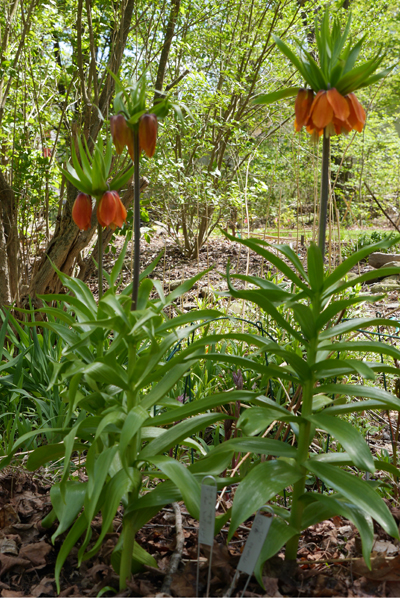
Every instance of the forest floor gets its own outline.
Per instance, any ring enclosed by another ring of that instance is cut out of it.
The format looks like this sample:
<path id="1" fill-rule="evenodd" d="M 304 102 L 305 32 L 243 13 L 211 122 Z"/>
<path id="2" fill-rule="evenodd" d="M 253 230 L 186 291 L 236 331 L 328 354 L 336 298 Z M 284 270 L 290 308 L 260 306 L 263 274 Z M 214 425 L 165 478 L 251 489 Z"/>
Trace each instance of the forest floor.
<path id="1" fill-rule="evenodd" d="M 297 563 L 285 562 L 283 551 L 267 562 L 264 571 L 264 591 L 253 577 L 243 597 L 400 597 L 400 546 L 375 523 L 375 537 L 371 571 L 367 568 L 361 556 L 360 537 L 354 526 L 341 516 L 310 527 L 301 537 Z M 196 595 L 197 542 L 198 522 L 189 515 L 183 503 L 165 508 L 137 533 L 137 542 L 157 560 L 158 568 L 147 568 L 141 573 L 133 576 L 126 591 L 118 593 L 118 578 L 110 563 L 110 555 L 118 540 L 122 519 L 122 510 L 114 520 L 114 532 L 107 535 L 100 551 L 95 557 L 79 565 L 76 547 L 69 555 L 61 572 L 61 597 L 95 597 L 99 595 L 123 597 L 192 597 Z M 51 471 L 43 469 L 31 474 L 23 468 L 24 459 L 19 467 L 7 468 L 0 473 L 0 597 L 53 597 L 57 595 L 54 574 L 55 560 L 66 534 L 59 536 L 53 546 L 50 539 L 56 528 L 42 529 L 41 521 L 51 509 L 49 491 L 55 480 Z M 173 289 L 182 281 L 211 266 L 216 265 L 190 292 L 180 299 L 178 306 L 183 311 L 199 308 L 199 301 L 221 302 L 225 309 L 236 314 L 240 311 L 229 298 L 218 299 L 214 292 L 227 288 L 223 277 L 228 259 L 232 262 L 232 272 L 260 275 L 270 268 L 256 255 L 239 244 L 218 237 L 201 250 L 199 259 L 188 261 L 161 234 L 153 237 L 150 244 L 143 244 L 142 269 L 150 263 L 162 249 L 166 250 L 153 275 L 164 282 L 165 292 Z M 230 585 L 252 523 L 252 518 L 242 525 L 227 546 L 227 530 L 223 529 L 215 540 L 211 569 L 210 597 L 223 597 Z M 397 421 L 397 414 L 371 416 L 368 442 L 373 454 L 392 453 L 391 435 Z M 368 306 L 372 316 L 378 311 L 383 315 L 400 316 L 398 291 L 393 291 L 384 299 Z M 169 584 L 166 580 L 178 534 L 185 539 L 177 570 Z M 200 578 L 199 595 L 204 596 L 208 569 L 208 555 L 204 546 L 200 560 Z M 400 520 L 398 491 L 392 488 L 394 501 L 387 503 L 398 524 Z M 232 502 L 231 491 L 226 491 L 220 506 L 220 512 L 228 510 Z M 92 543 L 96 541 L 101 529 L 101 517 L 94 519 Z M 232 596 L 240 598 L 247 578 L 242 575 Z M 129 281 L 130 259 L 127 255 L 123 274 L 125 281 Z M 105 267 L 110 268 L 117 257 L 110 253 L 105 257 Z M 74 474 L 83 482 L 86 476 L 81 470 Z M 298 253 L 303 259 L 307 250 L 299 245 Z M 94 278 L 89 283 L 95 292 L 98 281 Z M 182 516 L 182 526 L 176 518 L 177 512 Z M 369 267 L 365 264 L 358 267 L 362 272 Z"/>

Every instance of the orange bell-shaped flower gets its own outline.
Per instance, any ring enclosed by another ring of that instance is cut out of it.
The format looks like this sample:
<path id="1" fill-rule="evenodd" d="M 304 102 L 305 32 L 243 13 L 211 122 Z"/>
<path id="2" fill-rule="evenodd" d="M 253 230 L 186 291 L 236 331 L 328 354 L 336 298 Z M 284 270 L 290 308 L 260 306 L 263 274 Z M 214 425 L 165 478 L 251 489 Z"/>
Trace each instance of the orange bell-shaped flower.
<path id="1" fill-rule="evenodd" d="M 354 93 L 349 93 L 345 98 L 348 104 L 349 110 L 349 115 L 347 120 L 352 129 L 355 129 L 359 132 L 361 132 L 365 123 L 366 118 L 366 114 L 364 108 L 358 100 Z"/>
<path id="2" fill-rule="evenodd" d="M 116 204 L 116 211 L 115 216 L 113 221 L 110 225 L 110 228 L 114 230 L 118 227 L 122 227 L 127 217 L 127 213 L 126 209 L 121 200 L 118 193 L 115 191 L 111 192 L 114 196 Z"/>
<path id="3" fill-rule="evenodd" d="M 127 140 L 129 132 L 130 131 L 125 118 L 122 114 L 119 114 L 110 118 L 110 126 L 111 134 L 118 156 L 122 153 L 124 149 L 127 144 Z"/>
<path id="4" fill-rule="evenodd" d="M 73 220 L 80 230 L 84 230 L 85 231 L 89 229 L 91 223 L 92 209 L 92 202 L 91 197 L 84 193 L 80 192 L 77 197 L 74 203 L 72 210 L 72 216 Z"/>
<path id="5" fill-rule="evenodd" d="M 143 149 L 147 156 L 151 158 L 154 155 L 156 146 L 158 124 L 156 115 L 151 113 L 147 113 L 142 115 L 139 121 L 139 143 L 141 148 Z"/>
<path id="6" fill-rule="evenodd" d="M 113 192 L 108 191 L 103 194 L 97 207 L 97 217 L 99 224 L 103 227 L 109 226 L 110 224 L 114 222 L 117 210 L 117 204 L 116 199 Z"/>
<path id="7" fill-rule="evenodd" d="M 309 116 L 314 97 L 314 94 L 312 90 L 303 88 L 298 91 L 295 103 L 295 119 L 294 126 L 296 131 L 299 132 L 305 124 L 306 126 Z"/>

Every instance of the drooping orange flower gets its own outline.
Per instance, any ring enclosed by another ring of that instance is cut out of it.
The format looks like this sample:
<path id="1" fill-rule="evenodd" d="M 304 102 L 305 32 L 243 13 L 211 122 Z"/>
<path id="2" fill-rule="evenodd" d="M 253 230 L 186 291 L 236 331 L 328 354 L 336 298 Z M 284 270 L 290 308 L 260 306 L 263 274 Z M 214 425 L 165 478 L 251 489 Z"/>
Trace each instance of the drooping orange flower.
<path id="1" fill-rule="evenodd" d="M 314 97 L 313 90 L 301 88 L 298 92 L 295 103 L 295 119 L 294 126 L 296 131 L 299 132 L 302 128 L 307 123 L 309 116 Z"/>
<path id="2" fill-rule="evenodd" d="M 157 137 L 157 132 L 158 124 L 156 115 L 151 113 L 146 113 L 141 116 L 139 123 L 139 140 L 140 146 L 144 151 L 149 158 L 153 156 L 155 152 Z"/>
<path id="3" fill-rule="evenodd" d="M 132 161 L 134 160 L 133 139 L 133 131 L 128 125 L 125 118 L 122 114 L 118 114 L 118 115 L 110 117 L 110 128 L 112 137 L 116 150 L 117 154 L 121 154 L 126 146 Z"/>
<path id="4" fill-rule="evenodd" d="M 355 129 L 361 133 L 366 118 L 365 111 L 353 93 L 343 96 L 334 88 L 327 90 L 320 90 L 313 100 L 306 116 L 306 98 L 304 92 L 307 90 L 300 90 L 296 99 L 295 110 L 296 115 L 295 124 L 296 131 L 300 131 L 303 125 L 306 125 L 307 132 L 311 134 L 314 138 L 318 138 L 325 130 L 327 136 L 344 133 L 347 133 Z M 301 110 L 304 102 L 304 108 Z"/>
<path id="5" fill-rule="evenodd" d="M 114 222 L 115 217 L 117 208 L 116 204 L 116 200 L 113 193 L 110 191 L 108 191 L 103 194 L 97 207 L 97 217 L 99 224 L 103 227 L 109 226 L 110 224 Z"/>
<path id="6" fill-rule="evenodd" d="M 97 208 L 97 217 L 99 224 L 103 227 L 111 226 L 109 227 L 114 230 L 118 227 L 122 227 L 127 217 L 127 212 L 119 197 L 118 193 L 115 191 L 107 191 L 101 198 Z"/>
<path id="7" fill-rule="evenodd" d="M 116 152 L 120 155 L 123 151 L 127 143 L 127 135 L 129 128 L 126 122 L 125 117 L 121 114 L 110 117 L 110 128 L 112 139 L 116 148 Z"/>
<path id="8" fill-rule="evenodd" d="M 116 211 L 115 216 L 113 221 L 110 225 L 110 228 L 114 230 L 118 227 L 122 227 L 127 217 L 127 213 L 126 209 L 121 200 L 118 193 L 114 190 L 112 193 L 114 195 L 116 204 Z"/>
<path id="9" fill-rule="evenodd" d="M 84 193 L 80 192 L 77 197 L 74 203 L 72 210 L 72 217 L 75 223 L 80 229 L 85 231 L 89 229 L 91 221 L 92 211 L 92 201 L 90 196 Z"/>
<path id="10" fill-rule="evenodd" d="M 361 132 L 365 123 L 366 118 L 366 114 L 364 108 L 358 100 L 354 93 L 350 93 L 345 97 L 348 103 L 349 109 L 349 116 L 347 120 L 351 127 L 359 132 Z"/>

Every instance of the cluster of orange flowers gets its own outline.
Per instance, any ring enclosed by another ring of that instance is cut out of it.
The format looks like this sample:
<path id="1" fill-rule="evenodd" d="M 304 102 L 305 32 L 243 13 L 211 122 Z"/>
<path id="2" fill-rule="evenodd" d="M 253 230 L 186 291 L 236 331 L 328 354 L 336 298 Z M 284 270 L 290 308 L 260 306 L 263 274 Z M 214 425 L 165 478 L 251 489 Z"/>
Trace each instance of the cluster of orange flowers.
<path id="1" fill-rule="evenodd" d="M 116 191 L 108 191 L 103 194 L 97 206 L 97 219 L 102 228 L 109 226 L 114 230 L 118 227 L 122 227 L 127 217 L 127 211 Z M 72 211 L 72 217 L 75 223 L 80 229 L 85 231 L 89 229 L 91 223 L 92 211 L 92 198 L 87 194 L 80 192 L 75 200 Z"/>
<path id="2" fill-rule="evenodd" d="M 127 212 L 116 191 L 108 191 L 103 194 L 97 206 L 97 219 L 102 228 L 109 226 L 113 231 L 117 227 L 122 227 L 127 217 Z M 145 113 L 139 119 L 138 133 L 139 137 L 139 155 L 142 150 L 151 158 L 154 154 L 156 146 L 158 124 L 156 114 Z M 121 154 L 126 145 L 133 162 L 134 158 L 133 139 L 133 131 L 128 125 L 126 119 L 121 113 L 110 118 L 110 126 L 112 138 L 118 155 Z M 92 211 L 92 198 L 87 194 L 80 192 L 75 201 L 72 210 L 72 217 L 75 223 L 80 229 L 85 231 L 89 229 L 91 223 Z"/>
<path id="3" fill-rule="evenodd" d="M 138 132 L 139 136 L 139 155 L 142 149 L 150 159 L 154 155 L 156 146 L 158 125 L 157 116 L 151 113 L 146 113 L 141 116 L 139 120 Z M 126 145 L 132 161 L 134 160 L 133 143 L 133 132 L 127 123 L 125 117 L 121 114 L 110 117 L 110 126 L 112 138 L 116 148 L 117 154 L 121 154 Z"/>
<path id="4" fill-rule="evenodd" d="M 299 132 L 305 125 L 307 132 L 316 137 L 321 136 L 326 127 L 326 136 L 350 132 L 354 129 L 361 133 L 366 119 L 366 114 L 364 109 L 353 92 L 344 96 L 337 91 L 335 87 L 326 91 L 321 89 L 315 96 L 313 90 L 307 89 L 300 89 L 297 95 L 295 106 L 295 119 L 294 128 Z"/>

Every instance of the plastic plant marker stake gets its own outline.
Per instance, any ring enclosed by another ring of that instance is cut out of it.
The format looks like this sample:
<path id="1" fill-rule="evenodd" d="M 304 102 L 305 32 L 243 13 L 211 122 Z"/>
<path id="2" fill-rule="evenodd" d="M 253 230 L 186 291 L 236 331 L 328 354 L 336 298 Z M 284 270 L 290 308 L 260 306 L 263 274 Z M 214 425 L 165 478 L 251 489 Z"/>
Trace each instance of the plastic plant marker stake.
<path id="1" fill-rule="evenodd" d="M 242 599 L 249 583 L 259 556 L 269 531 L 273 518 L 274 512 L 271 506 L 264 506 L 256 514 L 253 524 L 238 564 L 236 572 L 229 589 L 225 597 L 230 597 L 236 586 L 240 573 L 246 573 L 248 577 L 241 596 Z M 261 510 L 267 511 L 273 515 L 268 517 L 262 515 Z"/>
<path id="2" fill-rule="evenodd" d="M 199 573 L 200 551 L 200 543 L 210 547 L 210 554 L 207 581 L 206 598 L 209 594 L 211 575 L 212 554 L 213 550 L 215 523 L 215 512 L 217 493 L 217 487 L 216 480 L 211 476 L 205 476 L 202 481 L 201 488 L 200 513 L 198 539 L 197 562 L 196 593 L 197 598 L 199 594 Z M 205 483 L 209 479 L 209 484 Z"/>

